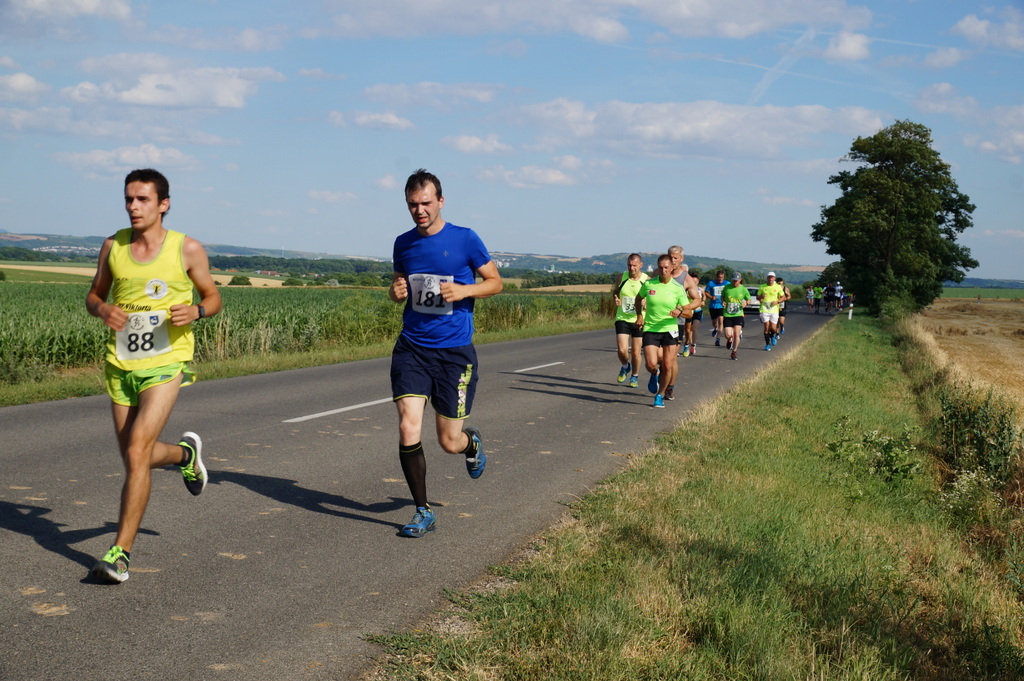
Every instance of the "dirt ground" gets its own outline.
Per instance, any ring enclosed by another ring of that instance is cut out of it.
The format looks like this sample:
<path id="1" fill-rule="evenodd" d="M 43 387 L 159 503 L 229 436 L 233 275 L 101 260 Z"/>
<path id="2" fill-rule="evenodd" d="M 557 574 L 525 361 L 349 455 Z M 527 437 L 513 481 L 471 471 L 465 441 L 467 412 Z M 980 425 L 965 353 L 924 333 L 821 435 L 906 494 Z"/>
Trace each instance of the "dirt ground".
<path id="1" fill-rule="evenodd" d="M 1019 405 L 1019 414 L 1024 414 L 1024 301 L 985 300 L 981 303 L 966 299 L 940 299 L 927 308 L 918 318 L 923 328 L 931 333 L 949 360 L 967 374 L 998 388 Z"/>
<path id="2" fill-rule="evenodd" d="M 12 264 L 14 265 L 3 264 L 2 269 L 14 269 L 43 272 L 51 272 L 74 275 L 81 275 L 85 279 L 91 280 L 95 273 L 95 267 L 71 267 L 28 265 Z M 281 287 L 284 279 L 274 278 L 260 278 L 249 275 L 253 287 Z M 234 275 L 230 274 L 221 274 L 212 272 L 213 280 L 219 284 L 227 285 Z"/>

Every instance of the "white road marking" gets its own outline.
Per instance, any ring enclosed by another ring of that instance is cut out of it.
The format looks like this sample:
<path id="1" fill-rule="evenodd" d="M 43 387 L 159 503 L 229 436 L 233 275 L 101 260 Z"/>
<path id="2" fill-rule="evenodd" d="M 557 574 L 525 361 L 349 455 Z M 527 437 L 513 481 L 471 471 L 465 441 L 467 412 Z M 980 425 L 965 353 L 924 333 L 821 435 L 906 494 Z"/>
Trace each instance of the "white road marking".
<path id="1" fill-rule="evenodd" d="M 564 364 L 566 362 L 555 362 L 549 364 L 541 365 L 517 370 L 512 373 L 519 373 L 526 372 L 558 365 Z"/>
<path id="2" fill-rule="evenodd" d="M 283 421 L 285 423 L 296 423 L 345 412 L 386 403 L 394 401 L 390 398 L 383 399 L 328 411 L 294 418 Z"/>

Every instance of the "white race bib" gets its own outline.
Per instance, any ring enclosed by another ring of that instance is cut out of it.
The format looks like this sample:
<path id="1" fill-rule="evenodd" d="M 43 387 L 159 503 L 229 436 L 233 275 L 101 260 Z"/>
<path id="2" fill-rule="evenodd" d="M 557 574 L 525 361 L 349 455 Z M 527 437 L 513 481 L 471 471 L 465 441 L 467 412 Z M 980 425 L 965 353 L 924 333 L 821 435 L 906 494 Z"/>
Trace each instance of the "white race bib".
<path id="1" fill-rule="evenodd" d="M 624 313 L 629 314 L 633 314 L 636 312 L 635 297 L 621 297 L 621 308 Z"/>
<path id="2" fill-rule="evenodd" d="M 449 275 L 419 274 L 408 275 L 412 308 L 416 311 L 424 314 L 441 315 L 451 315 L 453 311 L 451 306 L 442 297 L 440 287 L 442 283 L 448 283 L 453 281 L 453 277 Z"/>
<path id="3" fill-rule="evenodd" d="M 742 310 L 742 307 L 740 303 L 732 302 L 726 303 L 726 310 L 728 314 L 733 315 L 739 314 Z"/>
<path id="4" fill-rule="evenodd" d="M 116 351 L 117 358 L 121 360 L 132 360 L 150 358 L 165 354 L 172 350 L 167 325 L 167 314 L 166 309 L 148 312 L 134 313 L 130 314 L 124 329 L 115 333 Z"/>

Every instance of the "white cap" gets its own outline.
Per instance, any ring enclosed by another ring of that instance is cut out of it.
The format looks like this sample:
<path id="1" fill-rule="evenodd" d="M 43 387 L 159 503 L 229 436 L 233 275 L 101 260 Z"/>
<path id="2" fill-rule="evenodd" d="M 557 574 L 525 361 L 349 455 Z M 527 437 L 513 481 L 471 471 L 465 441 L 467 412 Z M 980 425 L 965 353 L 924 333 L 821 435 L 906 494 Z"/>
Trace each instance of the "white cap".
<path id="1" fill-rule="evenodd" d="M 775 272 L 768 272 L 767 277 L 776 277 L 776 276 Z"/>

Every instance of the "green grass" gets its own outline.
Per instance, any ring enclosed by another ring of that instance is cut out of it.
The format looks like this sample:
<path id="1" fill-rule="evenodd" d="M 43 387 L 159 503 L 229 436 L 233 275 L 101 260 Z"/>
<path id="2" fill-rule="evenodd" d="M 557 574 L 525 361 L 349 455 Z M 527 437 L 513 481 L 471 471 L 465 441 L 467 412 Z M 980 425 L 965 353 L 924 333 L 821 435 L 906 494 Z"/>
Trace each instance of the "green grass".
<path id="1" fill-rule="evenodd" d="M 389 301 L 384 289 L 334 288 L 285 288 L 263 289 L 226 287 L 221 290 L 225 308 L 219 315 L 192 325 L 196 341 L 196 369 L 213 378 L 313 366 L 386 355 L 401 329 L 402 307 Z M 88 285 L 0 281 L 0 303 L 15 301 L 21 314 L 0 316 L 0 406 L 88 394 L 99 385 L 98 374 L 109 329 L 85 312 L 84 301 Z M 611 325 L 607 297 L 596 294 L 555 295 L 510 293 L 476 302 L 475 319 L 479 342 L 528 337 Z"/>
<path id="2" fill-rule="evenodd" d="M 977 299 L 978 295 L 985 299 L 1008 299 L 1015 300 L 1024 299 L 1024 288 L 968 288 L 944 287 L 942 297 L 945 298 L 958 298 Z"/>
<path id="3" fill-rule="evenodd" d="M 389 652 L 383 672 L 389 679 L 685 680 L 786 679 L 1020 679 L 1024 673 L 1020 606 L 1002 581 L 966 550 L 936 505 L 931 467 L 919 451 L 905 448 L 901 454 L 919 458 L 920 472 L 889 480 L 866 466 L 862 458 L 845 459 L 826 446 L 844 438 L 859 441 L 873 430 L 896 438 L 918 418 L 891 339 L 874 321 L 859 317 L 830 324 L 802 349 L 799 359 L 789 358 L 721 398 L 700 406 L 695 416 L 573 507 L 571 523 L 539 540 L 533 558 L 494 568 L 495 584 L 511 584 L 451 596 L 470 633 L 457 635 L 424 630 L 376 638 Z M 842 414 L 850 420 L 836 431 Z"/>

